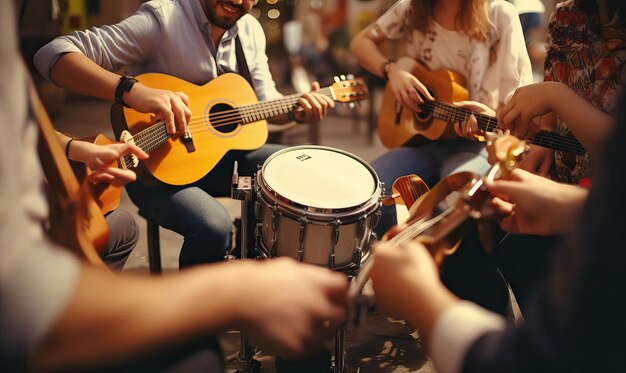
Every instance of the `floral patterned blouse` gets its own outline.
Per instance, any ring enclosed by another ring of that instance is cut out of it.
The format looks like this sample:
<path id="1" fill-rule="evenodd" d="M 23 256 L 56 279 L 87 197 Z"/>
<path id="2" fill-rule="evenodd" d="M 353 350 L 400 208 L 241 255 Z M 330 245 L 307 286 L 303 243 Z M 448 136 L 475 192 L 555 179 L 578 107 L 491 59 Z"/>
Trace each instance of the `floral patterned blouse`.
<path id="1" fill-rule="evenodd" d="M 522 30 L 517 11 L 512 4 L 499 0 L 489 1 L 489 16 L 491 24 L 487 43 L 473 40 L 461 32 L 447 30 L 433 21 L 433 26 L 427 33 L 422 33 L 411 26 L 411 0 L 400 0 L 376 21 L 388 39 L 404 40 L 407 55 L 421 62 L 431 70 L 444 69 L 452 69 L 464 76 L 467 81 L 470 99 L 483 103 L 495 109 L 501 104 L 507 102 L 517 88 L 532 83 L 532 71 L 523 36 Z"/>
<path id="2" fill-rule="evenodd" d="M 616 16 L 609 24 L 602 25 L 598 15 L 589 15 L 578 8 L 573 0 L 567 0 L 558 4 L 550 20 L 545 68 L 545 80 L 562 82 L 570 87 L 597 108 L 614 116 L 621 85 L 624 81 L 626 70 L 626 30 L 623 22 Z M 579 183 L 581 179 L 591 177 L 591 161 L 588 154 L 580 156 L 571 153 L 556 151 L 552 177 L 556 180 L 569 183 Z M 565 124 L 557 116 L 557 127 L 560 134 L 572 136 Z"/>

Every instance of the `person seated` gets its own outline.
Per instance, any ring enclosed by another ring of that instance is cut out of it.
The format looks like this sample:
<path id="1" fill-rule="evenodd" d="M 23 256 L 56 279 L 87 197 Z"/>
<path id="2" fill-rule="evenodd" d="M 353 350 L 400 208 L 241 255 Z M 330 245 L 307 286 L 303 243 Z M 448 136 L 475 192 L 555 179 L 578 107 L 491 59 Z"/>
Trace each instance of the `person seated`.
<path id="1" fill-rule="evenodd" d="M 511 4 L 503 1 L 452 1 L 400 0 L 374 23 L 362 30 L 351 42 L 350 49 L 362 66 L 374 74 L 385 78 L 396 102 L 406 110 L 417 113 L 421 112 L 420 106 L 434 100 L 422 77 L 413 74 L 420 67 L 428 72 L 440 70 L 455 71 L 465 79 L 469 95 L 468 101 L 455 103 L 460 107 L 491 115 L 506 102 L 516 89 L 532 82 L 532 72 L 517 11 Z M 454 173 L 466 171 L 482 174 L 490 168 L 483 144 L 463 137 L 476 122 L 475 116 L 471 116 L 465 121 L 447 127 L 441 137 L 433 141 L 424 140 L 420 146 L 403 145 L 387 152 L 371 163 L 389 193 L 394 182 L 400 176 L 416 174 L 431 188 L 443 178 Z M 476 234 L 464 241 L 453 257 L 446 262 L 442 274 L 447 286 L 463 298 L 476 300 L 482 305 L 503 314 L 507 313 L 509 301 L 508 290 L 491 258 L 482 249 Z M 375 229 L 380 238 L 397 222 L 395 206 L 381 206 L 382 218 Z M 387 40 L 400 40 L 405 44 L 406 55 L 395 62 L 384 53 L 383 45 Z M 392 117 L 381 120 L 393 121 Z"/>
<path id="2" fill-rule="evenodd" d="M 103 145 L 99 145 L 86 141 L 80 141 L 57 131 L 57 136 L 65 151 L 66 157 L 70 160 L 84 164 L 91 172 L 86 176 L 92 184 L 105 183 L 117 188 L 136 180 L 136 175 L 133 171 L 112 166 L 119 158 L 126 154 L 133 154 L 140 159 L 145 159 L 149 156 L 135 145 L 122 143 Z M 121 271 L 139 238 L 139 228 L 133 217 L 127 211 L 117 208 L 106 213 L 105 218 L 108 226 L 109 236 L 106 246 L 99 251 L 103 261 L 111 268 L 117 271 Z"/>
<path id="3" fill-rule="evenodd" d="M 511 130 L 516 136 L 532 138 L 539 128 L 554 131 L 563 136 L 575 137 L 587 151 L 580 155 L 566 151 L 552 150 L 531 145 L 528 153 L 520 163 L 519 167 L 540 175 L 545 175 L 561 182 L 585 185 L 590 182 L 592 173 L 592 159 L 597 158 L 603 141 L 613 128 L 618 96 L 622 89 L 626 65 L 622 63 L 626 58 L 626 27 L 623 20 L 626 9 L 626 3 L 611 1 L 581 0 L 569 0 L 558 3 L 549 23 L 545 75 L 545 82 L 521 87 L 498 113 L 498 125 L 503 130 Z M 544 286 L 549 266 L 548 259 L 561 240 L 561 235 L 545 236 L 509 234 L 502 241 L 495 252 L 495 261 L 509 283 L 523 312 L 527 308 L 528 298 L 535 286 Z M 473 128 L 469 132 L 470 138 L 480 132 L 475 124 L 470 124 Z M 581 31 L 572 33 L 572 29 Z"/>
<path id="4" fill-rule="evenodd" d="M 35 65 L 42 76 L 69 90 L 126 105 L 141 113 L 148 113 L 164 121 L 168 134 L 179 136 L 187 133 L 192 126 L 192 115 L 189 102 L 195 99 L 173 87 L 158 89 L 142 83 L 133 77 L 116 74 L 123 66 L 133 76 L 148 72 L 166 74 L 196 85 L 204 85 L 226 73 L 236 73 L 243 76 L 261 102 L 284 97 L 277 89 L 269 68 L 264 31 L 256 18 L 249 14 L 257 1 L 244 0 L 235 4 L 192 0 L 173 1 L 165 0 L 153 0 L 142 4 L 134 14 L 118 23 L 71 33 L 57 38 L 39 50 L 34 57 Z M 185 185 L 171 185 L 155 179 L 154 184 L 140 182 L 128 184 L 126 188 L 131 199 L 140 209 L 141 214 L 161 226 L 179 233 L 184 239 L 179 258 L 179 267 L 184 268 L 195 264 L 221 261 L 232 248 L 232 226 L 230 214 L 215 198 L 230 196 L 233 165 L 236 160 L 241 175 L 252 175 L 269 156 L 284 147 L 274 144 L 265 144 L 257 149 L 236 150 L 231 148 L 203 178 Z M 278 125 L 293 122 L 307 123 L 320 121 L 334 105 L 334 101 L 325 95 L 317 93 L 320 85 L 315 81 L 312 85 L 313 91 L 303 94 L 291 108 L 274 112 L 269 121 Z M 228 99 L 237 102 L 237 87 L 233 87 L 232 92 L 227 92 Z M 248 242 L 254 242 L 253 224 L 248 224 Z M 200 112 L 192 114 L 198 117 L 205 115 Z M 260 131 L 251 137 L 263 136 Z M 249 216 L 255 216 L 250 206 Z"/>
<path id="5" fill-rule="evenodd" d="M 622 273 L 626 255 L 617 233 L 621 228 L 623 220 L 619 215 L 626 206 L 626 197 L 623 192 L 626 187 L 626 167 L 621 157 L 626 140 L 626 96 L 622 97 L 617 123 L 598 160 L 591 189 L 555 182 L 519 169 L 513 171 L 510 177 L 488 183 L 486 188 L 493 196 L 486 206 L 502 216 L 501 227 L 510 231 L 528 234 L 567 234 L 566 243 L 557 250 L 551 264 L 547 286 L 537 289 L 524 323 L 510 324 L 502 318 L 472 303 L 460 300 L 440 282 L 437 268 L 430 253 L 420 244 L 415 242 L 397 247 L 380 242 L 373 252 L 374 263 L 371 274 L 378 309 L 391 316 L 402 319 L 417 329 L 439 373 L 470 372 L 518 372 L 541 371 L 557 372 L 618 371 L 624 367 L 620 353 L 625 347 L 622 305 L 626 303 L 626 282 Z"/>

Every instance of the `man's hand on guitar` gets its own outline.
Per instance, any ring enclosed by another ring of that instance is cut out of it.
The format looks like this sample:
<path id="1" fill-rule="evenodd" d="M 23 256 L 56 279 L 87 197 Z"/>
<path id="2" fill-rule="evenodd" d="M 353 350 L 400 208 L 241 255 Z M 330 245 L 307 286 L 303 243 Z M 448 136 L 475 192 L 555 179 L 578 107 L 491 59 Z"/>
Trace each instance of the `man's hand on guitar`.
<path id="1" fill-rule="evenodd" d="M 136 175 L 134 171 L 126 169 L 122 169 L 117 166 L 117 161 L 124 155 L 132 153 L 140 160 L 148 159 L 148 155 L 138 147 L 131 144 L 119 143 L 104 145 L 99 145 L 84 141 L 73 141 L 71 146 L 70 159 L 84 163 L 90 170 L 88 174 L 89 180 L 93 183 L 105 182 L 114 186 L 119 187 L 136 180 Z"/>
<path id="2" fill-rule="evenodd" d="M 464 137 L 474 141 L 477 141 L 477 136 L 483 136 L 483 131 L 479 129 L 476 117 L 472 114 L 467 117 L 467 120 L 455 123 L 454 130 L 459 137 Z M 495 111 L 487 105 L 474 101 L 461 101 L 455 102 L 452 105 L 474 112 L 487 115 L 493 117 L 495 116 Z"/>
<path id="3" fill-rule="evenodd" d="M 303 94 L 298 101 L 298 105 L 299 107 L 294 114 L 294 118 L 297 122 L 304 123 L 310 123 L 319 121 L 325 117 L 330 108 L 334 108 L 335 104 L 333 100 L 327 96 L 314 93 L 320 89 L 320 86 L 318 82 L 313 82 L 311 92 Z"/>
<path id="4" fill-rule="evenodd" d="M 186 128 L 191 118 L 191 111 L 188 106 L 189 102 L 188 96 L 182 92 L 174 92 L 166 90 L 153 88 L 144 85 L 139 82 L 134 85 L 132 89 L 124 94 L 124 102 L 136 111 L 144 113 L 151 113 L 155 119 L 164 119 L 168 134 L 173 134 L 177 133 L 181 134 L 186 132 Z"/>
<path id="5" fill-rule="evenodd" d="M 391 63 L 388 72 L 389 83 L 397 101 L 414 112 L 421 112 L 419 105 L 423 104 L 427 101 L 433 101 L 435 99 L 430 93 L 427 87 L 411 73 L 403 68 L 403 60 L 401 60 L 396 63 Z"/>
<path id="6" fill-rule="evenodd" d="M 546 178 L 518 169 L 514 169 L 507 179 L 499 179 L 486 184 L 489 192 L 494 196 L 490 207 L 494 209 L 502 218 L 500 225 L 504 230 L 514 233 L 545 235 L 561 234 L 566 232 L 587 197 L 588 191 L 582 187 L 558 183 Z"/>

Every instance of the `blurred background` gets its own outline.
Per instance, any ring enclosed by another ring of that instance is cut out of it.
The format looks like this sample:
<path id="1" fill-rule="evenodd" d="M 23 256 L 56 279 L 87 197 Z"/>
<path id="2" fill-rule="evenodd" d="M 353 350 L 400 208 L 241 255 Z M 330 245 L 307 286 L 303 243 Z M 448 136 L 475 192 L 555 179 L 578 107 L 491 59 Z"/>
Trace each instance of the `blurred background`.
<path id="1" fill-rule="evenodd" d="M 333 75 L 348 74 L 364 76 L 374 90 L 385 83 L 363 72 L 348 51 L 349 42 L 353 36 L 393 5 L 398 0 L 260 0 L 250 13 L 259 20 L 266 33 L 268 54 L 273 75 L 279 89 L 284 92 L 294 91 L 298 92 L 309 91 L 311 80 L 317 80 L 324 86 L 332 83 Z M 21 47 L 27 62 L 32 65 L 32 55 L 42 46 L 56 36 L 66 34 L 74 30 L 115 23 L 127 17 L 134 12 L 144 0 L 14 0 L 17 4 Z M 543 48 L 546 22 L 557 0 L 510 0 L 519 10 L 537 78 L 541 79 Z M 58 112 L 62 104 L 64 93 L 44 84 L 42 94 L 52 115 Z M 390 59 L 403 54 L 400 45 L 387 45 Z"/>

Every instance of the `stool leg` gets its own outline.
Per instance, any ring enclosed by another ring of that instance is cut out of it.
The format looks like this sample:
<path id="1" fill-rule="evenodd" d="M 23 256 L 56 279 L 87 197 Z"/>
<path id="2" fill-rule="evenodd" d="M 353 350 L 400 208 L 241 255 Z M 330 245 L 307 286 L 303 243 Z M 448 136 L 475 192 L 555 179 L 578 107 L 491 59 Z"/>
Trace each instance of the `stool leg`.
<path id="1" fill-rule="evenodd" d="M 345 373 L 345 335 L 346 325 L 342 325 L 336 333 L 335 338 L 335 355 L 333 365 L 333 373 Z"/>
<path id="2" fill-rule="evenodd" d="M 147 218 L 147 230 L 148 252 L 149 268 L 151 274 L 161 274 L 162 270 L 161 263 L 160 246 L 159 229 L 159 225 L 155 222 Z"/>

